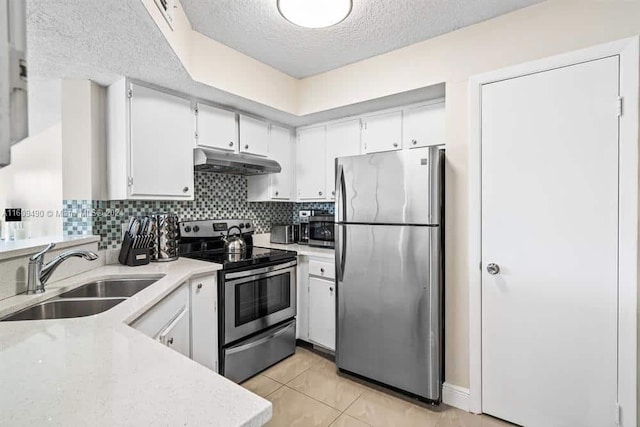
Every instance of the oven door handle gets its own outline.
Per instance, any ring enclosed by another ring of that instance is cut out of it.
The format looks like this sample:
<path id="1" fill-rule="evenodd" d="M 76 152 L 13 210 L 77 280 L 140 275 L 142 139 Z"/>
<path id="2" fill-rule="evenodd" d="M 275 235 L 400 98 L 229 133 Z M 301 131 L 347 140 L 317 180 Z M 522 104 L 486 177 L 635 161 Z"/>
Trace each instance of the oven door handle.
<path id="1" fill-rule="evenodd" d="M 226 350 L 226 354 L 233 354 L 247 350 L 258 346 L 287 332 L 290 327 L 291 327 L 292 323 L 291 323 L 276 331 L 264 337 L 246 344 L 237 347 L 233 347 Z"/>
<path id="2" fill-rule="evenodd" d="M 282 264 L 279 264 L 263 268 L 246 271 L 237 272 L 229 273 L 225 274 L 225 280 L 241 278 L 278 271 L 287 269 L 293 267 L 297 265 L 297 261 L 296 260 Z"/>

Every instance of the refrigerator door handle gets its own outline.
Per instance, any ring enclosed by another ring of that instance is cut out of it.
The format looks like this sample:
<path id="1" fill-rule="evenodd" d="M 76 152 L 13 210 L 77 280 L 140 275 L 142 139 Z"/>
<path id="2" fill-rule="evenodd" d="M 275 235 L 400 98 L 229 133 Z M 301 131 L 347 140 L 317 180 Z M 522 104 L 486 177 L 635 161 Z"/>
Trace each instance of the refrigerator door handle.
<path id="1" fill-rule="evenodd" d="M 336 191 L 336 202 L 335 219 L 336 223 L 344 222 L 346 218 L 344 208 L 345 210 L 346 198 L 346 187 L 344 177 L 344 172 L 342 164 L 339 163 L 337 158 L 336 161 L 336 181 L 335 185 Z"/>

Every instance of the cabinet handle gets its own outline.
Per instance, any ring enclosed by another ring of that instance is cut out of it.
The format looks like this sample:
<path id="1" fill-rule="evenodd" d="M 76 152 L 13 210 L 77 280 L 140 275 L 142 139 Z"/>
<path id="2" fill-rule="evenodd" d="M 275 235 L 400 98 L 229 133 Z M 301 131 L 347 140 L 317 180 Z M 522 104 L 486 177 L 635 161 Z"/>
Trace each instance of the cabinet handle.
<path id="1" fill-rule="evenodd" d="M 197 289 L 202 289 L 203 285 L 204 284 L 200 283 L 197 285 Z"/>
<path id="2" fill-rule="evenodd" d="M 168 345 L 172 345 L 174 341 L 173 337 L 172 337 L 168 339 L 167 342 Z"/>
<path id="3" fill-rule="evenodd" d="M 279 194 L 278 190 L 277 192 L 276 190 L 275 195 L 278 196 Z"/>
<path id="4" fill-rule="evenodd" d="M 320 195 L 318 196 L 322 196 L 323 194 L 323 193 L 321 190 L 318 194 Z"/>
<path id="5" fill-rule="evenodd" d="M 417 140 L 416 139 L 412 139 L 412 144 L 415 145 L 417 144 Z"/>
<path id="6" fill-rule="evenodd" d="M 184 187 L 183 189 L 183 193 L 187 193 L 189 191 L 189 187 Z"/>
<path id="7" fill-rule="evenodd" d="M 332 194 L 331 192 L 332 196 L 335 196 L 335 193 L 337 192 L 333 191 L 332 190 Z"/>
<path id="8" fill-rule="evenodd" d="M 324 273 L 324 271 L 325 273 L 324 268 L 322 268 L 320 269 L 321 273 Z"/>
<path id="9" fill-rule="evenodd" d="M 234 143 L 232 140 L 230 143 L 229 141 L 229 147 L 233 147 Z"/>
<path id="10" fill-rule="evenodd" d="M 245 151 L 247 149 L 249 149 L 249 145 L 248 144 L 244 146 Z"/>
<path id="11" fill-rule="evenodd" d="M 333 292 L 333 287 L 331 287 L 329 288 L 330 292 Z"/>
<path id="12" fill-rule="evenodd" d="M 393 143 L 393 147 L 396 148 L 398 147 L 398 143 Z"/>

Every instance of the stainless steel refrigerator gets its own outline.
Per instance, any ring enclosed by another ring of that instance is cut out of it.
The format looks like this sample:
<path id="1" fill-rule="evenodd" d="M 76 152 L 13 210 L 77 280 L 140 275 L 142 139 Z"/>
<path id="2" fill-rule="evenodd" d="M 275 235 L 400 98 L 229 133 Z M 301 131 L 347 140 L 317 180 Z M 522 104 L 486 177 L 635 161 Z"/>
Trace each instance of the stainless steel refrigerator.
<path id="1" fill-rule="evenodd" d="M 340 158 L 336 159 L 336 230 L 335 237 L 337 306 L 336 361 L 340 369 L 393 387 L 431 401 L 440 402 L 443 377 L 443 262 L 442 218 L 443 211 L 444 151 L 434 147 L 423 148 Z"/>

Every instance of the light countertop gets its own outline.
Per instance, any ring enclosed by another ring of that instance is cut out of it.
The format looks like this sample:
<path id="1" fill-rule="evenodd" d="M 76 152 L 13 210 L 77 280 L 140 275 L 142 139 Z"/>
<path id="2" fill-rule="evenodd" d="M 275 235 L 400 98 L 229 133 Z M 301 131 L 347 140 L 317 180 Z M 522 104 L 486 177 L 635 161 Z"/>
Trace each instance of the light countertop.
<path id="1" fill-rule="evenodd" d="M 89 281 L 103 278 L 165 275 L 160 280 L 108 311 L 89 317 L 55 320 L 0 322 L 0 425 L 121 426 L 165 425 L 170 426 L 261 426 L 270 419 L 272 412 L 271 403 L 143 334 L 127 325 L 191 277 L 215 273 L 221 265 L 182 258 L 176 261 L 132 268 L 118 265 L 109 265 L 48 285 L 45 294 L 34 296 L 21 295 L 0 301 L 0 317 L 19 309 L 50 298 Z"/>
<path id="2" fill-rule="evenodd" d="M 256 246 L 277 249 L 295 251 L 300 255 L 319 257 L 334 259 L 335 255 L 334 249 L 322 248 L 305 245 L 291 244 L 288 245 L 272 243 L 270 241 L 270 236 L 269 232 L 264 234 L 257 234 L 253 236 L 253 244 Z"/>
<path id="3" fill-rule="evenodd" d="M 0 261 L 12 258 L 35 253 L 47 246 L 51 242 L 56 243 L 56 249 L 62 249 L 83 244 L 96 242 L 100 240 L 100 236 L 88 235 L 82 235 L 78 236 L 49 236 L 17 240 L 0 240 Z"/>

